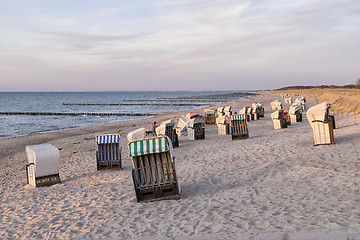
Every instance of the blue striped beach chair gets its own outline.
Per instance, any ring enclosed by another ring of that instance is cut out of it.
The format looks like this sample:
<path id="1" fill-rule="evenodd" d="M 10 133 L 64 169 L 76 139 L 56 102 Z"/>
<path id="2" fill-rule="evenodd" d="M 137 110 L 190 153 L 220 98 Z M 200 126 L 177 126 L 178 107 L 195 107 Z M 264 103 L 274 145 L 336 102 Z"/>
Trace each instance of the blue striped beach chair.
<path id="1" fill-rule="evenodd" d="M 98 136 L 96 137 L 96 141 L 98 148 L 96 153 L 97 165 L 97 170 L 110 169 L 122 169 L 123 167 L 121 154 L 120 135 L 116 134 L 114 135 L 104 135 Z"/>
<path id="2" fill-rule="evenodd" d="M 163 136 L 131 142 L 129 144 L 129 156 L 131 157 L 133 165 L 133 169 L 132 173 L 137 202 L 171 199 L 180 199 L 180 186 L 176 174 L 175 159 L 173 156 L 172 146 L 168 137 Z"/>
<path id="3" fill-rule="evenodd" d="M 238 115 L 233 115 L 230 117 L 230 121 L 232 140 L 237 139 L 245 139 L 249 137 L 248 127 L 247 122 L 247 115 L 245 114 L 236 114 Z"/>

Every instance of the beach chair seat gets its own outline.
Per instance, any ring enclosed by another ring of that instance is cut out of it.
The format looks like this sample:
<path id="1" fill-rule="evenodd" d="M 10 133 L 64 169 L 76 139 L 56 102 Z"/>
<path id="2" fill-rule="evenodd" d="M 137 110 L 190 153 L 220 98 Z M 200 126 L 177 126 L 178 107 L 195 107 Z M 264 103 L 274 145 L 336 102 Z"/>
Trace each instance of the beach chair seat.
<path id="1" fill-rule="evenodd" d="M 310 108 L 307 112 L 307 118 L 313 130 L 313 135 L 314 139 L 313 141 L 313 145 L 317 146 L 318 145 L 323 145 L 334 144 L 333 122 L 331 117 L 329 113 L 330 105 L 325 102 L 324 102 Z"/>
<path id="2" fill-rule="evenodd" d="M 96 137 L 97 150 L 96 154 L 97 166 L 97 170 L 112 169 L 122 169 L 123 167 L 121 152 L 122 149 L 120 143 L 120 135 L 116 134 L 108 134 L 106 135 L 101 135 Z"/>
<path id="3" fill-rule="evenodd" d="M 181 190 L 180 187 L 176 172 L 175 158 L 173 153 L 170 139 L 165 136 L 161 136 L 148 139 L 131 142 L 129 142 L 129 156 L 131 157 L 133 166 L 132 175 L 137 202 L 144 201 L 149 201 L 171 199 L 179 199 Z"/>
<path id="4" fill-rule="evenodd" d="M 34 145 L 26 146 L 26 152 L 28 160 L 28 164 L 26 166 L 27 179 L 27 183 L 31 185 L 36 187 L 49 186 L 61 182 L 59 174 L 59 166 L 60 168 L 59 161 L 60 157 L 59 150 L 54 146 L 50 144 L 41 144 L 39 145 Z"/>
<path id="5" fill-rule="evenodd" d="M 249 137 L 248 127 L 247 122 L 247 115 L 243 114 L 238 114 L 236 115 L 232 115 L 230 118 L 230 126 L 231 130 L 232 140 L 239 139 L 245 139 Z"/>
<path id="6" fill-rule="evenodd" d="M 194 140 L 205 139 L 205 129 L 202 125 L 206 122 L 204 120 L 199 118 L 194 118 L 196 119 L 190 119 L 187 123 L 188 139 L 190 140 Z"/>

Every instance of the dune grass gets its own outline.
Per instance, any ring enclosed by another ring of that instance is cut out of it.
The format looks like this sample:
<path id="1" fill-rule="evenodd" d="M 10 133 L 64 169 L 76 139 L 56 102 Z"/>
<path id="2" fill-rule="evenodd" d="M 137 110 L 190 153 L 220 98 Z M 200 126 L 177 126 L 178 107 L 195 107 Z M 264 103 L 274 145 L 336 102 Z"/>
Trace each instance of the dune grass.
<path id="1" fill-rule="evenodd" d="M 322 89 L 316 88 L 311 89 L 300 89 L 296 90 L 274 91 L 271 92 L 275 93 L 279 93 L 293 95 L 297 94 L 301 96 L 305 96 L 313 97 L 318 103 L 325 101 L 331 104 L 332 106 L 331 110 L 336 113 L 339 114 L 347 113 L 348 114 L 352 113 L 356 115 L 360 114 L 360 89 L 352 89 L 332 88 Z"/>

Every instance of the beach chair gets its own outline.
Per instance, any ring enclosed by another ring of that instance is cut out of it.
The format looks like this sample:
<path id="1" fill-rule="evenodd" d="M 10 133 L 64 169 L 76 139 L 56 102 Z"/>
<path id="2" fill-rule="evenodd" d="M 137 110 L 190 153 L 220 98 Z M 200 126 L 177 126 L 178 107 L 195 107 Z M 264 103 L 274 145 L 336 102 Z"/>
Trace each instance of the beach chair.
<path id="1" fill-rule="evenodd" d="M 187 121 L 187 125 L 188 139 L 191 140 L 205 139 L 205 129 L 202 125 L 206 122 L 202 119 L 198 118 L 193 118 L 195 119 L 189 119 L 191 120 Z"/>
<path id="2" fill-rule="evenodd" d="M 122 159 L 121 154 L 121 150 L 122 150 L 120 142 L 120 135 L 116 134 L 109 134 L 107 135 L 101 135 L 96 137 L 97 150 L 96 154 L 97 166 L 97 170 L 112 169 L 122 169 L 123 167 Z"/>
<path id="3" fill-rule="evenodd" d="M 313 135 L 314 139 L 313 143 L 315 146 L 320 145 L 324 145 L 331 144 L 335 143 L 334 138 L 333 127 L 333 123 L 329 117 L 329 113 L 330 105 L 325 102 L 324 102 L 310 108 L 307 112 L 307 118 L 313 130 Z"/>
<path id="4" fill-rule="evenodd" d="M 129 155 L 131 158 L 133 166 L 132 175 L 136 196 L 137 202 L 171 199 L 179 199 L 181 190 L 180 187 L 176 172 L 175 159 L 169 138 L 165 136 L 156 137 L 148 139 L 129 142 Z"/>
<path id="5" fill-rule="evenodd" d="M 175 129 L 174 128 L 176 124 L 176 123 L 173 119 L 166 121 L 161 123 L 156 129 L 156 132 L 157 136 L 162 136 L 160 135 L 167 136 L 171 139 L 172 145 L 174 147 L 179 147 L 179 143 L 178 136 Z"/>
<path id="6" fill-rule="evenodd" d="M 302 110 L 301 106 L 297 105 L 292 105 L 291 107 L 290 105 L 289 112 L 290 118 L 292 123 L 299 122 L 303 121 L 302 120 Z"/>
<path id="7" fill-rule="evenodd" d="M 227 117 L 229 116 L 220 116 L 216 118 L 216 121 L 218 129 L 218 134 L 221 135 L 228 135 L 230 133 L 229 128 L 229 123 L 227 122 L 229 118 Z"/>
<path id="8" fill-rule="evenodd" d="M 224 114 L 229 117 L 232 115 L 232 106 L 230 105 L 231 106 L 224 107 Z"/>
<path id="9" fill-rule="evenodd" d="M 305 103 L 306 101 L 304 97 L 299 97 L 295 99 L 295 104 L 301 106 L 302 110 L 303 111 L 307 110 L 306 109 Z"/>
<path id="10" fill-rule="evenodd" d="M 289 114 L 289 110 L 287 109 L 283 109 L 283 118 L 285 119 L 286 123 L 287 126 L 291 125 L 291 119 Z"/>
<path id="11" fill-rule="evenodd" d="M 290 97 L 286 98 L 284 98 L 284 103 L 292 103 L 292 98 Z"/>
<path id="12" fill-rule="evenodd" d="M 216 111 L 212 110 L 209 110 L 205 111 L 205 123 L 208 124 L 215 124 L 216 115 Z"/>
<path id="13" fill-rule="evenodd" d="M 60 168 L 59 161 L 60 157 L 59 150 L 54 146 L 50 144 L 41 144 L 39 145 L 34 145 L 26 146 L 26 152 L 28 160 L 28 164 L 26 166 L 27 179 L 27 183 L 31 185 L 36 187 L 49 186 L 61 182 L 59 174 L 59 166 Z"/>
<path id="14" fill-rule="evenodd" d="M 271 103 L 272 110 L 281 110 L 283 108 L 283 104 L 282 104 L 281 100 L 275 100 L 272 102 Z"/>
<path id="15" fill-rule="evenodd" d="M 232 115 L 230 118 L 230 126 L 231 130 L 232 140 L 239 139 L 245 139 L 249 137 L 248 127 L 246 118 L 248 117 L 244 114 L 238 114 L 236 115 Z"/>
<path id="16" fill-rule="evenodd" d="M 273 121 L 274 127 L 275 130 L 282 129 L 287 127 L 287 122 L 285 118 L 283 116 L 283 112 L 285 112 L 281 109 L 276 111 L 271 114 L 271 117 Z"/>
<path id="17" fill-rule="evenodd" d="M 260 103 L 253 103 L 252 106 L 253 112 L 257 113 L 259 115 L 256 117 L 260 118 L 264 117 L 264 105 Z"/>
<path id="18" fill-rule="evenodd" d="M 240 110 L 239 113 L 241 115 L 246 115 L 246 119 L 247 121 L 251 121 L 254 120 L 254 116 L 252 110 L 252 108 L 250 107 L 244 106 L 246 107 L 242 107 L 244 108 Z"/>
<path id="19" fill-rule="evenodd" d="M 187 129 L 186 124 L 188 120 L 186 117 L 180 117 L 177 121 L 176 126 L 174 128 L 179 138 L 180 137 L 187 136 Z"/>

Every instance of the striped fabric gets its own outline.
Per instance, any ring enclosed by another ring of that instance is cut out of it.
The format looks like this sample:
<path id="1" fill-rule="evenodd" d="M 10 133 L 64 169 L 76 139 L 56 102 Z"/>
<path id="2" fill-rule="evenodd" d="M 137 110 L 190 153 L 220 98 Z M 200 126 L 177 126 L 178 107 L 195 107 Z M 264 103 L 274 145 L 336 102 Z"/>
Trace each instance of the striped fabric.
<path id="1" fill-rule="evenodd" d="M 247 118 L 248 117 L 244 114 L 239 114 L 237 115 L 232 115 L 230 119 L 231 121 L 238 120 L 246 120 Z"/>
<path id="2" fill-rule="evenodd" d="M 171 146 L 169 146 L 168 138 L 166 137 L 159 137 L 155 138 L 152 138 L 138 141 L 130 142 L 129 145 L 129 157 L 138 156 L 148 154 L 164 152 L 170 151 Z"/>
<path id="3" fill-rule="evenodd" d="M 99 144 L 116 143 L 120 143 L 120 135 L 100 135 L 102 136 L 97 136 L 96 139 L 97 139 L 96 143 Z"/>

